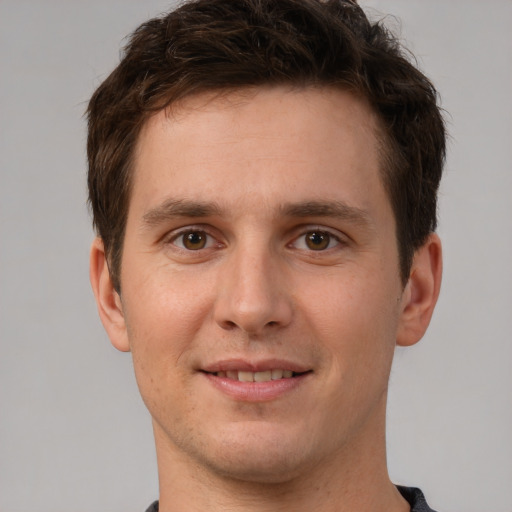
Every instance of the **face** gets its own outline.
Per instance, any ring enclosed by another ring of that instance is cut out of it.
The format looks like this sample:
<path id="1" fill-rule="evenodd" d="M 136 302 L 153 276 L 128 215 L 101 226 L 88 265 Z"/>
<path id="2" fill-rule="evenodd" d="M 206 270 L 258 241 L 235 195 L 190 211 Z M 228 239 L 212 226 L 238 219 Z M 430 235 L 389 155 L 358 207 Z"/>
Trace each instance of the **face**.
<path id="1" fill-rule="evenodd" d="M 157 449 L 218 474 L 261 481 L 275 481 L 303 473 L 321 464 L 328 468 L 335 460 L 361 457 L 361 448 L 383 437 L 387 381 L 404 305 L 404 291 L 400 280 L 394 216 L 380 177 L 376 119 L 367 104 L 347 92 L 327 89 L 292 90 L 272 88 L 217 97 L 203 95 L 186 100 L 171 112 L 160 112 L 148 121 L 139 138 L 121 269 L 121 298 L 116 302 L 120 317 L 117 328 L 108 330 L 115 346 L 132 351 L 138 385 L 154 421 Z"/>

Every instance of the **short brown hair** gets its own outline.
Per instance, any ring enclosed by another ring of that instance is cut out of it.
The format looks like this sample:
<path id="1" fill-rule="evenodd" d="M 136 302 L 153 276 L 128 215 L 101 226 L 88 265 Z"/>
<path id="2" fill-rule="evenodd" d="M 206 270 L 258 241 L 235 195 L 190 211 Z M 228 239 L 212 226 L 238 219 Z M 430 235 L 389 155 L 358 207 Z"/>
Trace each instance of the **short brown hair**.
<path id="1" fill-rule="evenodd" d="M 123 241 L 130 197 L 133 153 L 141 127 L 152 114 L 187 96 L 203 92 L 265 85 L 328 86 L 354 91 L 367 99 L 381 120 L 385 145 L 382 164 L 383 180 L 396 218 L 401 277 L 406 283 L 414 252 L 436 228 L 437 193 L 445 157 L 445 129 L 433 85 L 405 56 L 396 38 L 380 23 L 371 23 L 354 0 L 193 0 L 185 3 L 172 12 L 144 23 L 132 34 L 120 63 L 94 93 L 88 105 L 88 185 L 94 225 L 104 244 L 114 285 L 118 291 Z"/>

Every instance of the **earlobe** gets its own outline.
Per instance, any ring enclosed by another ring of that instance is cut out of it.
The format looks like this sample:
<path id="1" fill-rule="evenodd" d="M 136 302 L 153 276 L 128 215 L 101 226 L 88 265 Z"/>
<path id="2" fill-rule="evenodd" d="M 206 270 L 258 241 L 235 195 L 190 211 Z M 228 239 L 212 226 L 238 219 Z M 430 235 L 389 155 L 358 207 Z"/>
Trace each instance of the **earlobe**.
<path id="1" fill-rule="evenodd" d="M 130 350 L 121 299 L 119 295 L 113 286 L 107 262 L 102 239 L 98 237 L 92 243 L 90 254 L 90 280 L 95 297 L 100 318 L 113 346 L 119 350 L 126 352 Z"/>
<path id="2" fill-rule="evenodd" d="M 415 344 L 422 338 L 429 324 L 439 295 L 442 273 L 442 253 L 441 242 L 437 234 L 432 233 L 424 244 L 415 253 L 409 279 L 402 296 L 402 308 L 397 336 L 397 345 L 408 346 Z"/>

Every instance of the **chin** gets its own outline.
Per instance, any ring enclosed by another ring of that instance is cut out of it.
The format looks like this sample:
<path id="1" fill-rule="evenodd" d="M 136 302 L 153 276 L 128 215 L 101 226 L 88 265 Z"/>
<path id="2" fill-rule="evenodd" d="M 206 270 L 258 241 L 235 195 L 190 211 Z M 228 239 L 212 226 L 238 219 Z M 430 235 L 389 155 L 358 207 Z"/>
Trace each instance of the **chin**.
<path id="1" fill-rule="evenodd" d="M 285 454 L 280 454 L 272 456 L 259 453 L 260 457 L 250 459 L 239 457 L 238 454 L 232 454 L 228 457 L 218 458 L 214 458 L 210 461 L 209 468 L 216 474 L 224 478 L 256 484 L 282 484 L 293 480 L 306 473 L 304 466 L 306 466 L 292 456 Z"/>
<path id="2" fill-rule="evenodd" d="M 219 475 L 226 478 L 261 484 L 283 483 L 294 479 L 307 472 L 311 468 L 312 462 L 308 460 L 306 442 L 301 442 L 297 436 L 291 436 L 289 431 L 284 433 L 281 429 L 257 428 L 254 424 L 240 428 L 236 428 L 237 432 L 224 431 L 222 436 L 217 435 L 208 452 L 204 451 L 200 454 L 202 464 Z"/>

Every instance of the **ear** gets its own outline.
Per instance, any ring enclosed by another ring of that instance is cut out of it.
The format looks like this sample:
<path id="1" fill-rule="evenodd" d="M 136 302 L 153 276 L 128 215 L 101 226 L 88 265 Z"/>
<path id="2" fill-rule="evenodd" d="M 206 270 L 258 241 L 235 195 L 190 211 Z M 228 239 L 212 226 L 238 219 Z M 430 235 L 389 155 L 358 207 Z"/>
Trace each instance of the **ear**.
<path id="1" fill-rule="evenodd" d="M 439 295 L 442 273 L 442 254 L 441 241 L 436 234 L 432 233 L 424 245 L 417 249 L 414 255 L 409 279 L 403 292 L 401 300 L 402 308 L 397 337 L 397 344 L 401 346 L 409 346 L 418 342 L 423 336 L 429 324 Z"/>
<path id="2" fill-rule="evenodd" d="M 113 346 L 119 350 L 126 352 L 130 350 L 125 320 L 120 296 L 114 288 L 111 278 L 107 262 L 102 239 L 98 237 L 92 243 L 90 254 L 90 280 L 95 297 L 100 318 Z"/>

